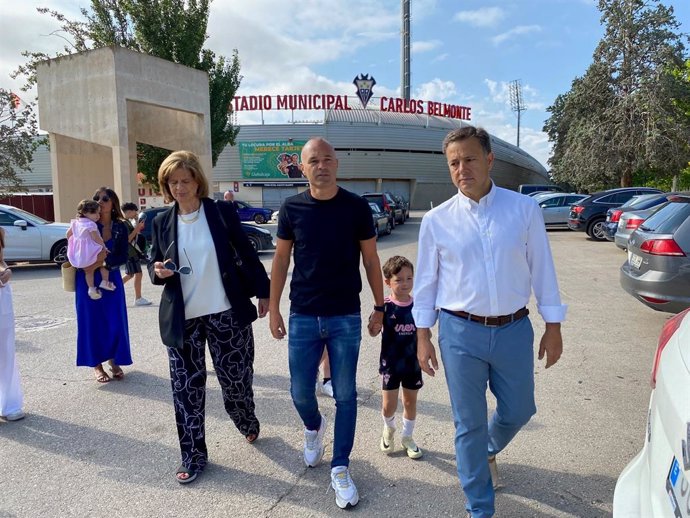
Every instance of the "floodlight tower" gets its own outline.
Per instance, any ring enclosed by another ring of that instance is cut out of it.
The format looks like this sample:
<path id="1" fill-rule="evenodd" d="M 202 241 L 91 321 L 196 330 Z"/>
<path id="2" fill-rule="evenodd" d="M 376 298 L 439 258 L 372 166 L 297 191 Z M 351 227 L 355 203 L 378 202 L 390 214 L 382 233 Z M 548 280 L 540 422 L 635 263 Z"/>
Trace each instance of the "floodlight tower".
<path id="1" fill-rule="evenodd" d="M 509 82 L 509 88 L 511 109 L 517 113 L 517 147 L 520 147 L 520 128 L 521 112 L 525 110 L 520 81 L 519 79 Z"/>
<path id="2" fill-rule="evenodd" d="M 410 0 L 401 0 L 402 13 L 401 42 L 401 98 L 409 100 L 410 98 L 410 82 L 411 78 L 410 67 Z"/>

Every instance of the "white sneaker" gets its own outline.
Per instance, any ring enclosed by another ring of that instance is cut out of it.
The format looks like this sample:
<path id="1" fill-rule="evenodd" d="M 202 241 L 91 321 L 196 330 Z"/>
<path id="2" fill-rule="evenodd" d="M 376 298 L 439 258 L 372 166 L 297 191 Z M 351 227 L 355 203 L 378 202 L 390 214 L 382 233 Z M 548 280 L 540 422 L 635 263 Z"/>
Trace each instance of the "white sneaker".
<path id="1" fill-rule="evenodd" d="M 326 427 L 326 420 L 322 415 L 320 429 L 316 431 L 304 429 L 304 461 L 307 467 L 313 467 L 317 466 L 323 457 L 325 448 L 324 446 L 323 439 Z"/>
<path id="2" fill-rule="evenodd" d="M 488 458 L 489 471 L 491 476 L 493 489 L 496 490 L 501 487 L 498 473 L 497 466 L 496 457 L 494 456 Z"/>
<path id="3" fill-rule="evenodd" d="M 4 419 L 8 421 L 17 421 L 22 419 L 26 416 L 25 415 L 23 411 L 19 410 L 19 411 L 4 416 Z"/>
<path id="4" fill-rule="evenodd" d="M 116 285 L 113 283 L 109 281 L 102 280 L 100 284 L 99 283 L 99 288 L 102 289 L 109 291 L 113 291 L 116 289 Z"/>
<path id="5" fill-rule="evenodd" d="M 409 458 L 413 459 L 417 459 L 421 458 L 423 454 L 422 450 L 420 450 L 411 436 L 402 436 L 401 443 L 407 454 Z"/>
<path id="6" fill-rule="evenodd" d="M 321 386 L 321 390 L 323 394 L 332 398 L 333 398 L 333 389 L 332 385 L 331 380 L 328 380 L 328 381 L 322 384 Z"/>
<path id="7" fill-rule="evenodd" d="M 345 509 L 353 507 L 358 504 L 359 498 L 358 493 L 355 485 L 350 476 L 349 469 L 345 466 L 337 466 L 331 469 L 331 487 L 334 489 L 336 497 L 336 503 L 340 509 Z"/>
<path id="8" fill-rule="evenodd" d="M 93 300 L 97 300 L 101 298 L 102 296 L 100 292 L 97 288 L 93 287 L 89 287 L 88 290 L 88 296 Z"/>
<path id="9" fill-rule="evenodd" d="M 384 426 L 380 442 L 380 450 L 388 455 L 394 452 L 394 440 L 395 428 L 384 425 Z"/>
<path id="10" fill-rule="evenodd" d="M 134 303 L 135 306 L 148 306 L 152 304 L 148 299 L 142 297 L 137 299 L 136 299 Z"/>

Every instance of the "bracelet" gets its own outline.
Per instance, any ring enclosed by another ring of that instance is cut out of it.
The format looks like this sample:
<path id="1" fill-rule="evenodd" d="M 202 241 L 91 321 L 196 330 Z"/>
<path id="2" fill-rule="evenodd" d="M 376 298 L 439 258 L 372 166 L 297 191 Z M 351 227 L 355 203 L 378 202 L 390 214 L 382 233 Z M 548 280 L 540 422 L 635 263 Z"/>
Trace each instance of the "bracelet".
<path id="1" fill-rule="evenodd" d="M 374 311 L 381 312 L 385 312 L 385 306 L 381 305 L 381 306 L 374 305 Z"/>

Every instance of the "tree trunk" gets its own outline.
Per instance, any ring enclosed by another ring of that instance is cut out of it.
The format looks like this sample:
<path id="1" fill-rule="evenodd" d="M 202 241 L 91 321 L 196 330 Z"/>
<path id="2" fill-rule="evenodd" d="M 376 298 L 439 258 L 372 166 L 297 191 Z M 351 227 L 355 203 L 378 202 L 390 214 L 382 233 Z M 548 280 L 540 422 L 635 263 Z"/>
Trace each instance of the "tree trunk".
<path id="1" fill-rule="evenodd" d="M 628 171 L 625 171 L 622 176 L 620 180 L 620 186 L 623 187 L 631 187 L 633 178 L 632 172 Z"/>

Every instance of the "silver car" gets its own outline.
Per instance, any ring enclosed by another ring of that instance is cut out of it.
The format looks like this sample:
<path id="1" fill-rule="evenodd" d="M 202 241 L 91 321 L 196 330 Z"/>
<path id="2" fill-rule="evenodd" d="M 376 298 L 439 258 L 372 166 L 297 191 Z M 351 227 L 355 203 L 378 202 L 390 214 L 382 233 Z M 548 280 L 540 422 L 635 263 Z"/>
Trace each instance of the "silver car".
<path id="1" fill-rule="evenodd" d="M 656 310 L 675 313 L 690 307 L 690 236 L 690 192 L 682 195 L 670 196 L 669 201 L 650 217 L 632 233 L 628 242 L 628 258 L 619 271 L 621 286 L 629 293 L 646 305 Z"/>
<path id="2" fill-rule="evenodd" d="M 4 257 L 7 262 L 52 261 L 59 263 L 66 261 L 67 244 L 66 233 L 69 228 L 69 224 L 57 223 L 51 223 L 35 215 L 20 209 L 7 205 L 0 204 L 0 225 L 5 231 L 5 246 Z"/>
<path id="3" fill-rule="evenodd" d="M 537 196 L 535 199 L 541 208 L 546 228 L 568 228 L 568 219 L 571 205 L 575 204 L 589 196 L 584 194 L 566 193 L 551 193 Z"/>

